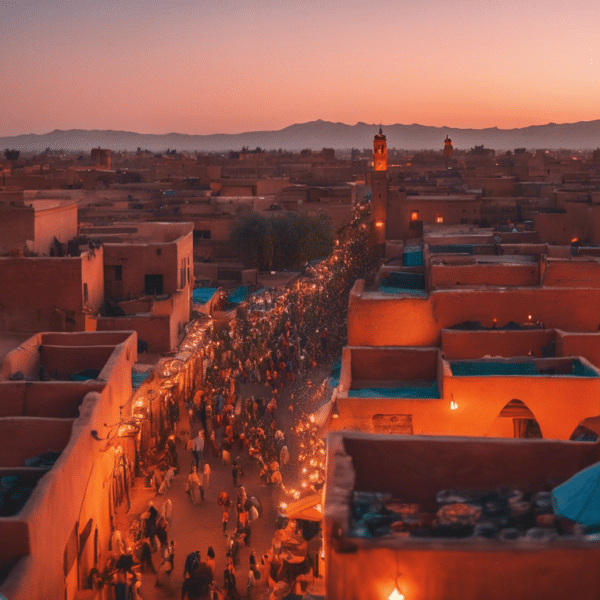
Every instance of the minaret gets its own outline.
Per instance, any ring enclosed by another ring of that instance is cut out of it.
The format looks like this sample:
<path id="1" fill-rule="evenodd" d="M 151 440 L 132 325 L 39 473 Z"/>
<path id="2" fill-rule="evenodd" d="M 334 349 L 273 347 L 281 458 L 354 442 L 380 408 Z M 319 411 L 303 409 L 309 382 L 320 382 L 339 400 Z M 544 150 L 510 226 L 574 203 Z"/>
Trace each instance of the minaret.
<path id="1" fill-rule="evenodd" d="M 374 137 L 373 148 L 373 171 L 371 175 L 371 245 L 385 244 L 388 196 L 388 177 L 387 173 L 388 163 L 387 143 L 386 138 L 380 127 L 379 133 Z"/>
<path id="2" fill-rule="evenodd" d="M 443 154 L 444 160 L 450 160 L 452 159 L 453 151 L 452 140 L 447 135 L 444 141 L 444 147 Z"/>

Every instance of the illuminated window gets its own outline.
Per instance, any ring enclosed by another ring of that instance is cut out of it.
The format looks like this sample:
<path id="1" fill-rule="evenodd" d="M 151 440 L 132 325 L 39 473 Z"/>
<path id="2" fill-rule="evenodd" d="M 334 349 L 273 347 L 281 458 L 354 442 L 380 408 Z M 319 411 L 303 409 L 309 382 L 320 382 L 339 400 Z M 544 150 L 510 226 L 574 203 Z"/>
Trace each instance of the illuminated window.
<path id="1" fill-rule="evenodd" d="M 418 211 L 412 211 L 411 214 L 411 221 L 415 221 L 418 220 L 418 215 L 419 217 Z"/>
<path id="2" fill-rule="evenodd" d="M 437 216 L 436 217 L 436 223 L 440 224 L 443 223 L 443 217 L 439 215 Z"/>

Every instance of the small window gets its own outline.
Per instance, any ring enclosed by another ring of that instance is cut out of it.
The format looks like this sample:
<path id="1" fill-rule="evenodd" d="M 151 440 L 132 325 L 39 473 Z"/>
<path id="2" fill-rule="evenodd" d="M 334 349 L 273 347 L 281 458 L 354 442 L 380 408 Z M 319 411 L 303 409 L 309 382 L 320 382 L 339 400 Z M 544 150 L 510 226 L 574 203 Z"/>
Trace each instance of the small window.
<path id="1" fill-rule="evenodd" d="M 163 249 L 159 248 L 156 251 L 156 253 L 159 257 L 162 253 L 162 250 Z"/>

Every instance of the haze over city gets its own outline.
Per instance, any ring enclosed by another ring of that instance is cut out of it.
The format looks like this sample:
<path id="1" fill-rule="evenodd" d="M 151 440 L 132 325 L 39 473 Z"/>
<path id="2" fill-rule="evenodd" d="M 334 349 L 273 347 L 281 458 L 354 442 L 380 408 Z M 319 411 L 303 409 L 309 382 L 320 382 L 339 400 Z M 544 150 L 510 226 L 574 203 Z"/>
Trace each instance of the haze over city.
<path id="1" fill-rule="evenodd" d="M 469 128 L 513 128 L 531 125 L 595 120 L 600 102 L 600 47 L 597 40 L 600 5 L 584 0 L 567 3 L 528 2 L 432 1 L 424 3 L 283 0 L 275 1 L 235 0 L 192 2 L 163 0 L 106 2 L 63 0 L 39 2 L 16 1 L 0 3 L 4 84 L 0 91 L 0 136 L 47 132 L 56 129 L 108 129 L 155 133 L 208 134 L 280 129 L 292 124 L 321 119 L 337 122 L 400 123 Z"/>

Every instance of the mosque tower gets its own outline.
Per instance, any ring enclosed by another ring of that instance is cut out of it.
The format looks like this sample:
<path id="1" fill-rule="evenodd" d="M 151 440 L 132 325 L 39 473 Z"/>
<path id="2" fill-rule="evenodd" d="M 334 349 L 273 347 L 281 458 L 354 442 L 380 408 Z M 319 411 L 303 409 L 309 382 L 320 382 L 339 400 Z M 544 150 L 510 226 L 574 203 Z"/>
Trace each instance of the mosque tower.
<path id="1" fill-rule="evenodd" d="M 452 159 L 453 151 L 452 140 L 447 135 L 444 141 L 444 145 L 443 156 L 444 160 L 450 160 Z"/>
<path id="2" fill-rule="evenodd" d="M 385 244 L 388 196 L 388 158 L 386 137 L 380 128 L 378 134 L 374 136 L 373 149 L 373 170 L 371 174 L 371 245 Z"/>

